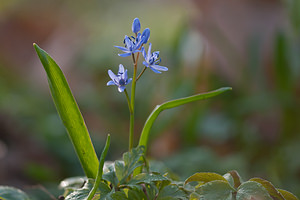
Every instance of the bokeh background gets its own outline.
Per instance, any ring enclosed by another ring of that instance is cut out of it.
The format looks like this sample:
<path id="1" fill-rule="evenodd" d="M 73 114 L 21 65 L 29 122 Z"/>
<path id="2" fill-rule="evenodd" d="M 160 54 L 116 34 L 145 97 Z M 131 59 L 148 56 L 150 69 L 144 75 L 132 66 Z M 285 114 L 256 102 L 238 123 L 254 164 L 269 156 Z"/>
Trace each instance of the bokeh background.
<path id="1" fill-rule="evenodd" d="M 120 63 L 124 64 L 132 74 L 130 58 L 121 58 L 116 55 L 121 52 L 113 45 L 122 45 L 124 35 L 131 35 L 131 22 L 136 17 L 140 18 L 142 29 L 149 27 L 151 31 L 150 41 L 154 50 L 159 50 L 162 61 L 161 65 L 169 67 L 169 71 L 158 75 L 148 70 L 137 84 L 136 133 L 136 141 L 147 117 L 156 105 L 165 101 L 227 86 L 233 87 L 232 91 L 212 99 L 184 106 L 163 112 L 156 121 L 152 130 L 149 157 L 162 162 L 183 179 L 197 171 L 207 171 L 223 173 L 236 168 L 245 180 L 257 176 L 268 179 L 276 186 L 290 191 L 300 196 L 300 42 L 300 0 L 294 0 L 213 0 L 127 0 L 91 0 L 87 1 L 73 0 L 1 0 L 0 5 L 0 184 L 19 187 L 38 197 L 47 191 L 55 195 L 61 192 L 57 188 L 57 184 L 65 177 L 84 175 L 66 132 L 57 114 L 49 92 L 46 76 L 31 44 L 35 42 L 49 53 L 56 61 L 64 72 L 85 119 L 97 152 L 101 152 L 107 132 L 112 135 L 112 144 L 107 158 L 111 160 L 120 158 L 122 153 L 127 150 L 129 115 L 125 96 L 117 91 L 116 87 L 107 87 L 106 83 L 109 79 L 106 70 L 111 69 L 116 72 Z"/>

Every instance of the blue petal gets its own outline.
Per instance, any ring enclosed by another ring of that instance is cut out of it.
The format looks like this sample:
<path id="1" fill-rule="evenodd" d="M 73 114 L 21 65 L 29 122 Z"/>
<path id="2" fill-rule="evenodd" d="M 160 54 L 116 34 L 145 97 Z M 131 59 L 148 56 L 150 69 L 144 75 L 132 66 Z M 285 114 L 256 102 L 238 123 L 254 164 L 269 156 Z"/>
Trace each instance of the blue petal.
<path id="1" fill-rule="evenodd" d="M 159 56 L 159 51 L 156 51 L 152 53 L 152 55 L 154 58 L 155 61 Z"/>
<path id="2" fill-rule="evenodd" d="M 168 68 L 163 66 L 155 65 L 151 65 L 151 67 L 157 70 L 164 71 L 168 71 Z"/>
<path id="3" fill-rule="evenodd" d="M 133 53 L 126 53 L 122 54 L 118 54 L 118 56 L 125 57 L 129 56 Z"/>
<path id="4" fill-rule="evenodd" d="M 114 46 L 125 52 L 129 52 L 127 48 L 119 46 Z"/>
<path id="5" fill-rule="evenodd" d="M 111 80 L 107 82 L 107 86 L 114 85 L 116 85 L 114 81 Z"/>
<path id="6" fill-rule="evenodd" d="M 111 79 L 114 80 L 119 78 L 110 70 L 108 70 L 108 73 Z"/>
<path id="7" fill-rule="evenodd" d="M 130 83 L 132 80 L 132 78 L 129 78 L 127 81 L 126 85 Z"/>
<path id="8" fill-rule="evenodd" d="M 122 78 L 123 78 L 126 82 L 128 78 L 127 73 L 127 68 L 124 73 Z"/>
<path id="9" fill-rule="evenodd" d="M 125 44 L 128 50 L 130 51 L 131 50 L 133 45 L 132 42 L 128 36 L 126 35 L 124 40 L 125 42 Z"/>
<path id="10" fill-rule="evenodd" d="M 134 53 L 141 52 L 141 50 L 135 50 L 131 53 Z"/>
<path id="11" fill-rule="evenodd" d="M 145 50 L 145 48 L 143 46 L 141 50 L 144 58 L 146 60 L 147 60 L 147 56 Z"/>
<path id="12" fill-rule="evenodd" d="M 127 88 L 124 86 L 120 86 L 119 88 L 118 86 L 118 91 L 121 92 L 122 92 Z"/>
<path id="13" fill-rule="evenodd" d="M 119 66 L 118 76 L 119 75 L 124 74 L 125 70 L 124 71 L 124 67 L 121 63 Z"/>
<path id="14" fill-rule="evenodd" d="M 151 56 L 151 51 L 152 45 L 153 44 L 149 43 L 148 52 L 147 56 L 148 60 L 149 60 Z"/>
<path id="15" fill-rule="evenodd" d="M 151 66 L 149 68 L 156 73 L 162 73 Z"/>
<path id="16" fill-rule="evenodd" d="M 135 18 L 132 25 L 132 29 L 133 33 L 135 33 L 139 32 L 141 27 L 140 22 L 138 18 Z"/>
<path id="17" fill-rule="evenodd" d="M 143 64 L 147 67 L 149 67 L 149 64 L 145 61 L 143 61 Z"/>

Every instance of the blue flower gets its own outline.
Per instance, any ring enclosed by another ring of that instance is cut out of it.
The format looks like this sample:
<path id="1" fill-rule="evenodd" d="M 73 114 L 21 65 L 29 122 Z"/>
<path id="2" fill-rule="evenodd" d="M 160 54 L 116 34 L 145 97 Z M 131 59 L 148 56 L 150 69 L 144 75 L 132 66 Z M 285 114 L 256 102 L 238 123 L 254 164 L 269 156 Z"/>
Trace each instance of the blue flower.
<path id="1" fill-rule="evenodd" d="M 115 85 L 118 86 L 118 90 L 119 92 L 123 92 L 126 88 L 125 86 L 131 82 L 132 80 L 132 78 L 128 79 L 127 73 L 127 69 L 125 70 L 123 65 L 121 63 L 119 66 L 119 70 L 117 75 L 116 75 L 110 70 L 108 70 L 108 73 L 110 77 L 112 80 L 111 80 L 107 82 L 107 86 L 111 85 Z"/>
<path id="2" fill-rule="evenodd" d="M 118 46 L 114 46 L 116 47 L 123 51 L 124 52 L 126 53 L 122 54 L 118 54 L 119 56 L 124 57 L 130 56 L 130 55 L 140 51 L 139 49 L 142 43 L 141 40 L 141 36 L 139 36 L 140 34 L 138 36 L 140 37 L 135 38 L 132 36 L 131 38 L 126 35 L 124 40 L 125 46 L 125 47 Z"/>
<path id="3" fill-rule="evenodd" d="M 138 33 L 140 31 L 141 27 L 140 22 L 138 18 L 135 18 L 132 25 L 132 29 L 133 33 Z"/>
<path id="4" fill-rule="evenodd" d="M 133 36 L 129 37 L 126 34 L 124 41 L 125 47 L 118 46 L 114 46 L 125 52 L 122 54 L 117 54 L 122 57 L 126 57 L 138 52 L 141 52 L 140 49 L 142 45 L 147 43 L 149 39 L 150 35 L 150 31 L 149 28 L 146 28 L 142 33 L 139 33 L 140 29 L 140 22 L 138 18 L 135 18 L 132 25 L 132 30 L 136 35 L 136 37 Z"/>
<path id="5" fill-rule="evenodd" d="M 162 60 L 157 58 L 159 58 L 159 51 L 154 51 L 156 52 L 151 53 L 151 48 L 152 44 L 150 42 L 147 55 L 144 47 L 142 47 L 142 53 L 145 60 L 143 63 L 146 67 L 148 67 L 153 71 L 156 73 L 161 73 L 161 71 L 168 71 L 168 68 L 163 66 L 158 65 L 161 61 Z"/>

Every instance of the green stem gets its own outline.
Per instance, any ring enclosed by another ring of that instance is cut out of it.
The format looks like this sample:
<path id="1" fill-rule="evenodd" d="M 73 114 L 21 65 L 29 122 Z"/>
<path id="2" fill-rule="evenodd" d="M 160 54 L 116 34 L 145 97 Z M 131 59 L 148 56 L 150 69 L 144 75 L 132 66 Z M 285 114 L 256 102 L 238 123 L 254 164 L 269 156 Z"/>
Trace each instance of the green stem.
<path id="1" fill-rule="evenodd" d="M 144 69 L 142 71 L 138 76 L 136 80 L 136 82 L 137 82 L 139 78 L 140 78 L 147 68 L 148 67 L 144 67 Z"/>
<path id="2" fill-rule="evenodd" d="M 133 61 L 134 65 L 134 68 L 132 84 L 131 93 L 131 108 L 132 112 L 130 114 L 130 123 L 129 140 L 129 150 L 130 152 L 133 147 L 133 143 L 134 129 L 134 119 L 135 101 L 135 95 L 136 81 L 137 63 L 135 59 L 135 57 L 133 53 L 132 56 Z"/>
<path id="3" fill-rule="evenodd" d="M 105 146 L 102 152 L 99 162 L 99 166 L 96 178 L 94 185 L 87 198 L 87 200 L 92 200 L 92 199 L 94 196 L 99 186 L 101 179 L 102 179 L 103 169 L 105 158 L 107 154 L 109 148 L 110 142 L 110 134 L 108 134 Z"/>
<path id="4" fill-rule="evenodd" d="M 124 90 L 128 104 L 129 110 L 131 115 L 133 113 L 130 101 L 128 94 L 126 89 Z"/>

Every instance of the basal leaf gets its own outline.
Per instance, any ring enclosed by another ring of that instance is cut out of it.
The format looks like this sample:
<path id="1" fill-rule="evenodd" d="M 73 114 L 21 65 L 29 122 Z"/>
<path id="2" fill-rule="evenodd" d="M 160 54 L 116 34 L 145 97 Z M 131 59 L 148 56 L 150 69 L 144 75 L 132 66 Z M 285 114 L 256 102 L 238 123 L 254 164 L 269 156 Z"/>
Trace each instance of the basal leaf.
<path id="1" fill-rule="evenodd" d="M 28 196 L 22 191 L 19 189 L 13 187 L 5 186 L 0 186 L 0 199 L 3 200 L 30 200 Z"/>
<path id="2" fill-rule="evenodd" d="M 279 200 L 285 200 L 284 198 L 278 190 L 274 187 L 272 183 L 266 180 L 259 178 L 253 178 L 248 181 L 254 181 L 259 183 L 264 187 L 266 188 L 268 192 L 271 196 L 271 197 L 275 198 Z"/>
<path id="3" fill-rule="evenodd" d="M 200 182 L 206 183 L 211 181 L 220 180 L 226 182 L 228 182 L 224 177 L 218 174 L 214 173 L 204 172 L 199 172 L 201 173 L 196 173 L 185 180 L 185 184 L 187 184 L 187 183 L 195 181 Z"/>
<path id="4" fill-rule="evenodd" d="M 96 178 L 97 168 L 99 163 L 86 126 L 80 111 L 76 102 L 74 98 L 63 73 L 59 67 L 51 57 L 45 51 L 41 49 L 38 45 L 35 44 L 33 45 L 44 68 L 46 72 L 51 93 L 57 110 L 62 121 L 68 132 L 70 138 L 76 151 L 78 157 L 80 161 L 84 171 L 87 177 L 92 178 Z"/>
<path id="5" fill-rule="evenodd" d="M 100 183 L 101 183 L 103 172 L 103 168 L 105 160 L 110 144 L 110 134 L 108 134 L 107 138 L 106 143 L 100 157 L 98 170 L 94 185 L 87 198 L 87 200 L 92 200 L 94 198 L 95 194 L 97 191 Z"/>
<path id="6" fill-rule="evenodd" d="M 228 91 L 232 89 L 233 88 L 228 87 L 224 87 L 210 92 L 204 93 L 199 94 L 187 97 L 174 100 L 166 102 L 160 105 L 157 105 L 150 115 L 146 121 L 140 137 L 139 144 L 139 146 L 143 146 L 145 147 L 145 151 L 147 150 L 147 146 L 149 135 L 150 130 L 154 122 L 160 113 L 164 110 L 173 108 L 192 102 L 200 100 L 207 99 L 220 94 L 226 91 Z"/>
<path id="7" fill-rule="evenodd" d="M 273 200 L 269 194 L 266 188 L 261 185 L 260 183 L 253 181 L 249 181 L 242 183 L 238 189 L 236 196 L 236 200 L 254 200 L 252 199 L 259 200 Z"/>

